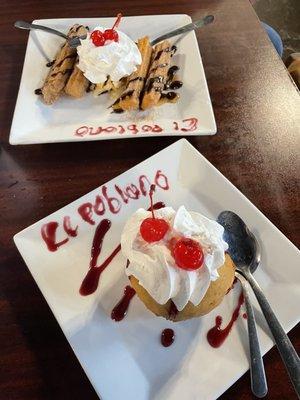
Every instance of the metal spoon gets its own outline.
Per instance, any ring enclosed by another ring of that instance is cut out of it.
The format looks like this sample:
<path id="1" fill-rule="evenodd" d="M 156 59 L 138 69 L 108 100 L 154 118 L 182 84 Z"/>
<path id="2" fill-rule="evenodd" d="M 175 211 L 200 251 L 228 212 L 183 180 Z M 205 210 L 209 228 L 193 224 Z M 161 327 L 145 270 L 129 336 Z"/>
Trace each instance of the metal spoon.
<path id="1" fill-rule="evenodd" d="M 188 24 L 163 35 L 162 35 L 155 39 L 151 41 L 151 45 L 153 46 L 162 41 L 178 35 L 181 35 L 190 31 L 195 30 L 211 23 L 215 20 L 213 15 L 209 15 L 199 20 Z"/>
<path id="2" fill-rule="evenodd" d="M 151 41 L 151 45 L 155 45 L 160 42 L 175 36 L 180 35 L 199 28 L 204 26 L 214 21 L 214 16 L 208 15 L 202 19 L 192 23 L 188 24 L 163 35 Z M 17 28 L 21 29 L 34 30 L 32 29 L 41 30 L 62 37 L 68 41 L 70 47 L 74 47 L 75 48 L 80 45 L 80 39 L 85 39 L 86 35 L 78 37 L 69 38 L 68 36 L 63 33 L 52 28 L 46 27 L 41 25 L 29 23 L 24 21 L 16 21 L 14 25 Z"/>
<path id="3" fill-rule="evenodd" d="M 249 290 L 249 284 L 241 274 L 237 271 L 236 276 L 241 283 L 244 296 L 247 314 L 247 320 L 248 332 L 250 355 L 250 364 L 251 386 L 252 391 L 255 396 L 259 398 L 266 396 L 268 389 L 266 379 L 265 371 L 258 338 L 255 319 L 254 313 L 250 299 Z"/>
<path id="4" fill-rule="evenodd" d="M 249 282 L 259 303 L 285 366 L 299 398 L 300 398 L 300 360 L 293 346 L 274 313 L 263 292 L 254 278 L 252 274 L 259 265 L 261 257 L 257 240 L 240 217 L 231 211 L 224 211 L 219 214 L 217 221 L 225 228 L 224 236 L 224 240 L 228 243 L 229 247 L 228 252 L 236 265 L 237 269 Z"/>
<path id="5" fill-rule="evenodd" d="M 70 38 L 65 34 L 57 30 L 41 25 L 29 23 L 25 21 L 16 21 L 14 25 L 16 28 L 30 30 L 40 30 L 44 31 L 48 33 L 54 34 L 63 38 L 67 40 L 69 44 L 70 47 L 74 47 L 75 49 L 79 44 L 80 46 L 80 39 L 85 39 L 86 35 L 78 37 L 74 37 Z"/>

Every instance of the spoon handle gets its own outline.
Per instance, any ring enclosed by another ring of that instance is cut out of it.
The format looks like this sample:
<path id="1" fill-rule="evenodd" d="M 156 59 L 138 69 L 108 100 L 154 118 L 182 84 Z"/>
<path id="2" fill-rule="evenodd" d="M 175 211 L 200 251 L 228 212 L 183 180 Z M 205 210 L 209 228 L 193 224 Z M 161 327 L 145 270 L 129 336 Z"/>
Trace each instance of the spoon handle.
<path id="1" fill-rule="evenodd" d="M 238 276 L 238 278 L 241 283 L 243 291 L 245 302 L 247 314 L 248 336 L 249 340 L 250 358 L 250 364 L 251 386 L 252 391 L 255 396 L 259 398 L 266 396 L 268 389 L 266 379 L 265 371 L 258 338 L 255 319 L 254 313 L 251 302 L 249 294 L 249 285 L 243 277 Z"/>
<path id="2" fill-rule="evenodd" d="M 61 32 L 51 28 L 36 24 L 32 24 L 25 21 L 16 21 L 14 25 L 16 28 L 23 29 L 31 30 L 34 29 L 40 30 L 53 34 L 57 35 L 64 38 L 64 39 L 68 39 L 67 35 Z"/>
<path id="3" fill-rule="evenodd" d="M 248 273 L 242 275 L 246 277 L 252 288 L 264 315 L 274 339 L 282 359 L 292 382 L 295 390 L 300 399 L 300 360 L 295 349 L 274 313 L 268 301 L 260 287 L 252 275 Z"/>
<path id="4" fill-rule="evenodd" d="M 153 46 L 162 41 L 178 35 L 181 35 L 188 32 L 202 27 L 213 22 L 214 18 L 214 16 L 212 15 L 208 15 L 202 19 L 195 22 L 190 23 L 172 31 L 165 34 L 151 41 L 151 45 Z"/>

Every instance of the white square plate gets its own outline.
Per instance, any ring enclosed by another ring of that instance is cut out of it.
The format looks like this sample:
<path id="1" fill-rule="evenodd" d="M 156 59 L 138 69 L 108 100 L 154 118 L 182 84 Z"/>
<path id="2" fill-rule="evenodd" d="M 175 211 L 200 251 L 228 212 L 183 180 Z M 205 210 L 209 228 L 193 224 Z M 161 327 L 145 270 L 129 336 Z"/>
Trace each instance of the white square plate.
<path id="1" fill-rule="evenodd" d="M 238 379 L 248 369 L 246 321 L 240 317 L 223 345 L 217 349 L 211 348 L 206 339 L 207 332 L 214 324 L 216 315 L 221 314 L 225 325 L 229 320 L 236 304 L 240 289 L 238 285 L 226 296 L 220 306 L 205 317 L 174 324 L 150 313 L 135 295 L 125 320 L 117 323 L 110 319 L 111 310 L 121 297 L 124 287 L 128 281 L 125 274 L 126 259 L 119 253 L 102 275 L 98 289 L 94 294 L 83 298 L 79 293 L 79 287 L 88 270 L 92 240 L 97 224 L 104 218 L 109 218 L 113 223 L 105 238 L 99 263 L 106 258 L 120 242 L 120 235 L 126 220 L 139 207 L 148 207 L 148 196 L 140 194 L 139 199 L 129 199 L 126 205 L 117 192 L 115 185 L 130 194 L 130 184 L 140 187 L 139 177 L 145 174 L 152 183 L 155 179 L 160 186 L 155 194 L 155 201 L 162 201 L 175 208 L 183 204 L 189 209 L 198 211 L 214 219 L 223 209 L 230 209 L 238 213 L 256 234 L 260 242 L 262 253 L 261 267 L 255 274 L 285 330 L 290 330 L 299 320 L 300 273 L 299 266 L 300 259 L 298 250 L 272 223 L 193 147 L 186 140 L 182 139 L 102 186 L 17 234 L 14 239 L 20 252 L 96 391 L 104 400 L 117 399 L 127 400 L 135 399 L 144 400 L 215 399 Z M 60 241 L 68 237 L 62 228 L 64 216 L 69 216 L 73 227 L 78 226 L 78 237 L 72 237 L 55 252 L 49 252 L 41 236 L 41 225 L 51 222 L 58 222 L 56 241 Z M 78 208 L 84 204 L 95 205 L 96 198 L 104 200 L 104 214 L 100 216 L 91 211 L 90 217 L 96 224 L 92 225 L 79 217 Z M 177 338 L 171 347 L 165 348 L 160 345 L 160 332 L 166 327 L 173 327 Z M 262 317 L 259 321 L 259 336 L 263 354 L 273 346 L 266 326 L 261 323 Z M 110 212 L 103 194 L 105 190 L 112 200 L 115 213 Z M 170 188 L 166 190 L 166 180 L 166 176 Z"/>
<path id="2" fill-rule="evenodd" d="M 49 70 L 46 66 L 46 62 L 53 59 L 62 41 L 61 38 L 39 31 L 32 31 L 29 36 L 20 87 L 10 134 L 10 144 L 22 144 L 127 138 L 151 136 L 184 135 L 199 135 L 216 133 L 216 127 L 211 103 L 195 33 L 191 32 L 179 40 L 177 44 L 178 49 L 172 60 L 172 64 L 180 66 L 180 77 L 184 84 L 180 91 L 180 100 L 175 104 L 167 104 L 147 112 L 112 114 L 109 108 L 112 102 L 108 95 L 103 95 L 96 98 L 90 94 L 79 100 L 63 97 L 51 106 L 44 105 L 40 98 L 34 94 L 35 89 L 40 88 Z M 191 22 L 191 18 L 183 14 L 178 15 L 160 15 L 127 17 L 123 17 L 120 29 L 126 33 L 135 40 L 146 35 L 151 39 Z M 116 18 L 87 18 L 83 19 L 59 19 L 37 20 L 33 22 L 65 32 L 75 23 L 86 25 L 91 29 L 100 24 L 105 27 L 111 27 Z"/>

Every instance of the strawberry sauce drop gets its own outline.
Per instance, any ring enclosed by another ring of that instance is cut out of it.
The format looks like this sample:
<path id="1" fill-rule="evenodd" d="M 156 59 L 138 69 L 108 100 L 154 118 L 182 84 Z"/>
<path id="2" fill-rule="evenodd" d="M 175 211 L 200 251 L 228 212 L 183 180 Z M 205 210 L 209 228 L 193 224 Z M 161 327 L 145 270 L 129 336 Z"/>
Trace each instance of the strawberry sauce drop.
<path id="1" fill-rule="evenodd" d="M 135 291 L 131 286 L 127 285 L 124 290 L 124 294 L 120 301 L 117 304 L 113 309 L 111 313 L 111 318 L 117 322 L 123 320 L 127 313 L 130 303 L 136 292 Z"/>
<path id="2" fill-rule="evenodd" d="M 174 329 L 172 329 L 166 328 L 168 329 L 164 329 L 161 334 L 161 343 L 164 347 L 168 347 L 172 345 L 175 339 L 175 334 L 173 330 Z"/>
<path id="3" fill-rule="evenodd" d="M 237 319 L 239 315 L 240 309 L 244 301 L 244 297 L 242 292 L 241 292 L 239 297 L 237 306 L 236 307 L 233 312 L 232 316 L 227 326 L 223 329 L 221 329 L 222 320 L 222 316 L 217 316 L 215 322 L 215 326 L 208 331 L 207 336 L 208 343 L 213 347 L 216 348 L 220 347 L 228 336 L 231 330 L 234 323 Z"/>

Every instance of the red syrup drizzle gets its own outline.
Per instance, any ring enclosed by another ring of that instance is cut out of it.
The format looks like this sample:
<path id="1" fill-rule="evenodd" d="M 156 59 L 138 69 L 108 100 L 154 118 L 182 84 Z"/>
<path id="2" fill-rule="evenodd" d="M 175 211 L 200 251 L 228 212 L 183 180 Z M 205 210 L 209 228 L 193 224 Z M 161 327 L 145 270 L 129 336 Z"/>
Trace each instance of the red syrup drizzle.
<path id="1" fill-rule="evenodd" d="M 215 322 L 215 326 L 208 331 L 207 335 L 207 339 L 209 343 L 212 347 L 217 348 L 221 346 L 229 334 L 235 321 L 236 321 L 239 315 L 240 309 L 244 301 L 244 297 L 242 291 L 239 296 L 238 302 L 237 306 L 233 312 L 231 319 L 228 324 L 224 329 L 221 329 L 222 320 L 222 316 L 217 316 Z"/>
<path id="2" fill-rule="evenodd" d="M 232 290 L 237 281 L 237 277 L 235 277 L 231 287 L 227 290 L 226 295 Z"/>
<path id="3" fill-rule="evenodd" d="M 157 202 L 153 204 L 153 206 L 148 208 L 148 211 L 151 211 L 152 209 L 154 210 L 158 210 L 165 207 L 165 203 L 163 202 Z"/>
<path id="4" fill-rule="evenodd" d="M 173 330 L 173 329 L 166 328 L 168 329 L 164 329 L 161 334 L 161 343 L 164 347 L 168 347 L 173 344 L 173 343 L 175 339 L 175 334 Z"/>
<path id="5" fill-rule="evenodd" d="M 127 313 L 130 303 L 136 292 L 135 291 L 131 286 L 127 285 L 124 290 L 124 294 L 120 301 L 117 304 L 113 309 L 111 313 L 111 318 L 117 322 L 123 320 Z"/>
<path id="6" fill-rule="evenodd" d="M 150 205 L 149 210 L 150 210 L 152 214 L 152 218 L 155 219 L 154 209 L 155 210 L 153 203 L 153 196 L 155 189 L 155 185 L 153 184 L 151 184 L 149 193 L 150 201 Z"/>
<path id="7" fill-rule="evenodd" d="M 111 221 L 107 219 L 103 219 L 99 224 L 96 229 L 93 240 L 91 251 L 90 268 L 84 279 L 82 283 L 79 291 L 82 296 L 86 296 L 91 294 L 95 292 L 98 286 L 101 274 L 119 252 L 121 249 L 121 245 L 119 244 L 101 265 L 97 267 L 97 260 L 101 252 L 103 241 L 106 234 L 111 226 Z M 153 205 L 153 209 L 159 209 L 165 207 L 165 204 L 162 202 L 158 202 Z M 62 242 L 55 245 L 60 246 Z"/>
<path id="8" fill-rule="evenodd" d="M 114 250 L 108 258 L 99 266 L 91 267 L 89 270 L 82 283 L 79 291 L 82 296 L 86 296 L 91 294 L 95 292 L 98 287 L 99 281 L 101 274 L 119 252 L 121 249 L 121 245 L 119 244 Z"/>
<path id="9" fill-rule="evenodd" d="M 243 315 L 242 315 L 244 319 L 247 319 L 248 318 L 247 313 L 243 313 Z"/>
<path id="10" fill-rule="evenodd" d="M 174 320 L 176 317 L 179 311 L 178 310 L 174 302 L 171 299 L 171 303 L 169 311 L 169 318 L 172 320 Z"/>

